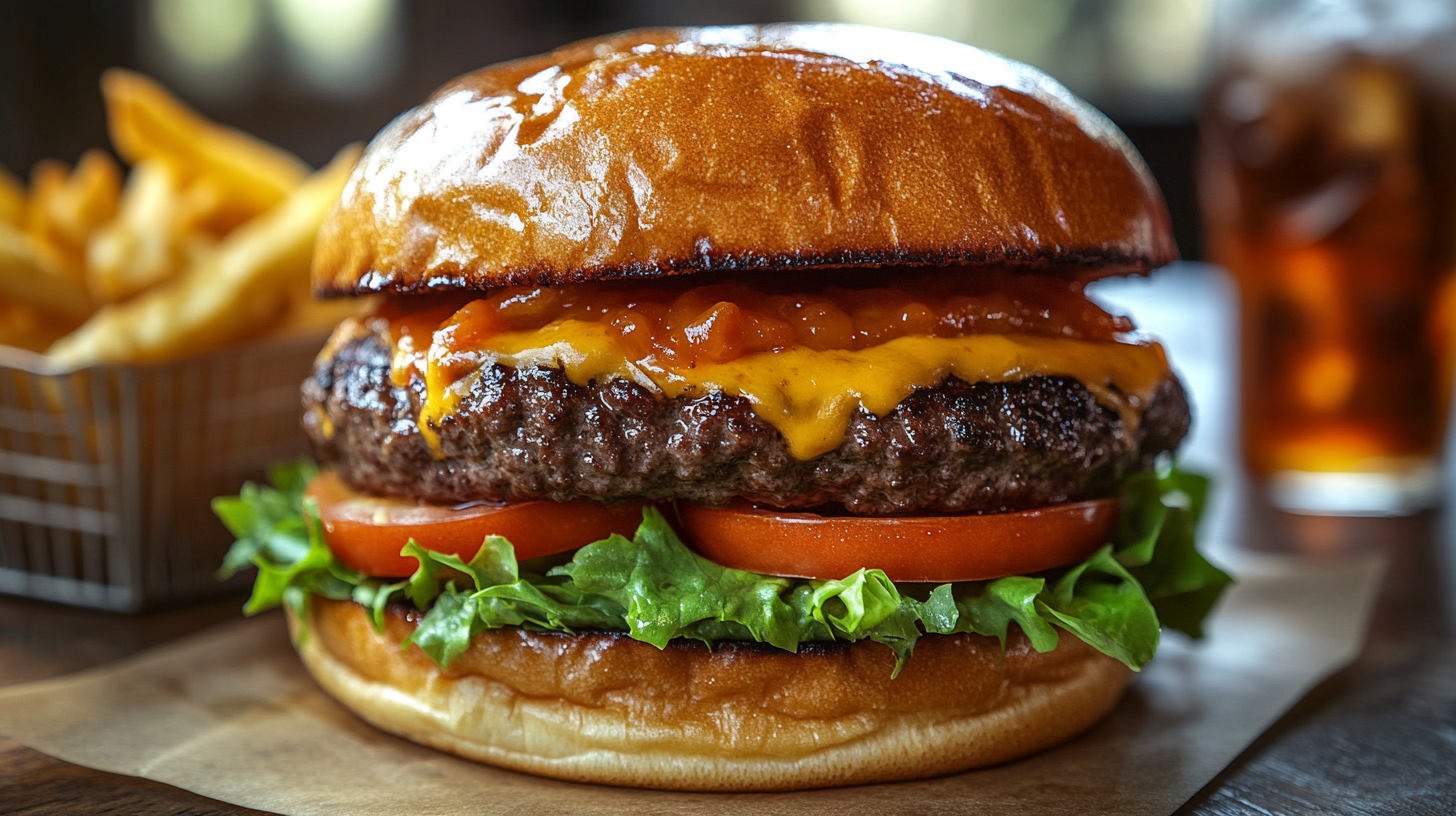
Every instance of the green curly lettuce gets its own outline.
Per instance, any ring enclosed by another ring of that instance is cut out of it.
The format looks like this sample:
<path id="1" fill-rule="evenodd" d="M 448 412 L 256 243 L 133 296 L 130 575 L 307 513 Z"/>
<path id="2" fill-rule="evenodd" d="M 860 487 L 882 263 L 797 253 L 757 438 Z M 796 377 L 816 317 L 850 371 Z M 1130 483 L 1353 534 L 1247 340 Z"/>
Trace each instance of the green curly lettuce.
<path id="1" fill-rule="evenodd" d="M 284 604 L 301 613 L 309 594 L 365 605 L 380 630 L 389 602 L 407 603 L 426 611 L 409 640 L 443 667 L 462 654 L 480 631 L 510 626 L 562 632 L 613 630 L 664 649 L 672 639 L 760 641 L 793 652 L 805 641 L 868 640 L 888 646 L 897 656 L 896 674 L 924 634 L 973 633 L 997 638 L 1004 647 L 1013 623 L 1037 651 L 1049 651 L 1067 632 L 1138 671 L 1154 656 L 1162 627 L 1201 637 L 1201 623 L 1232 579 L 1196 552 L 1194 533 L 1207 493 L 1207 479 L 1169 466 L 1132 476 L 1122 486 L 1119 524 L 1114 539 L 1080 564 L 1039 574 L 943 585 L 896 584 L 881 570 L 866 567 L 840 580 L 801 580 L 757 574 L 716 564 L 687 549 L 658 510 L 648 507 L 632 539 L 617 535 L 579 548 L 568 563 L 537 571 L 521 569 L 509 540 L 488 536 L 471 561 L 435 552 L 412 541 L 401 551 L 419 564 L 408 580 L 388 581 L 364 575 L 339 564 L 325 544 L 316 511 L 303 491 L 318 470 L 302 462 L 273 469 L 270 488 L 248 483 L 238 496 L 215 499 L 214 510 L 237 539 L 219 572 L 225 578 L 250 565 L 259 571 L 245 609 L 249 615 Z"/>

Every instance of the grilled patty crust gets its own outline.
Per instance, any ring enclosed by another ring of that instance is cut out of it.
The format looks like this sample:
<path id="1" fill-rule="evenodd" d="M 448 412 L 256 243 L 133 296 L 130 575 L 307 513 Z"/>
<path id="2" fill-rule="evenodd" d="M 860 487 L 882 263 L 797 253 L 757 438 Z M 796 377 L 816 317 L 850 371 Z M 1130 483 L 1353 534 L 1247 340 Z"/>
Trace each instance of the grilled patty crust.
<path id="1" fill-rule="evenodd" d="M 918 515 L 1008 511 L 1109 496 L 1124 475 L 1149 466 L 1158 454 L 1174 449 L 1187 432 L 1191 414 L 1181 385 L 1172 374 L 1160 384 L 1136 428 L 1129 431 L 1116 412 L 1100 404 L 1080 382 L 1070 377 L 1035 377 L 1003 383 L 970 383 L 951 377 L 937 387 L 917 390 L 883 419 L 860 410 L 838 449 L 808 461 L 794 460 L 781 433 L 755 414 L 746 399 L 722 394 L 668 399 L 624 379 L 576 386 L 558 369 L 491 366 L 482 371 L 456 413 L 445 418 L 437 429 L 444 459 L 436 459 L 416 426 L 425 390 L 417 378 L 400 388 L 390 378 L 391 349 L 383 339 L 369 334 L 348 339 L 320 363 L 303 385 L 304 425 L 318 457 L 359 491 L 446 504 L 474 501 L 676 499 L 719 505 L 736 498 L 783 509 L 836 505 L 855 515 Z"/>

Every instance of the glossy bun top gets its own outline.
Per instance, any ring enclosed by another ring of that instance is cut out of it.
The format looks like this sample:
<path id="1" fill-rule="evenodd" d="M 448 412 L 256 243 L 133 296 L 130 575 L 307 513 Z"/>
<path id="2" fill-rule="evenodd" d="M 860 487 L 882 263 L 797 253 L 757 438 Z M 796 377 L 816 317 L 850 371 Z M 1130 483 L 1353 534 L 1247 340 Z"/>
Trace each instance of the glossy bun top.
<path id="1" fill-rule="evenodd" d="M 396 293 L 684 274 L 703 271 L 925 264 L 1019 264 L 1085 279 L 1146 271 L 1177 258 L 1164 201 L 1141 158 L 1113 124 L 1049 77 L 1025 65 L 946 39 L 859 26 L 786 24 L 757 27 L 638 30 L 570 45 L 548 54 L 496 65 L 458 78 L 388 126 L 369 146 L 320 233 L 313 267 L 319 294 Z"/>

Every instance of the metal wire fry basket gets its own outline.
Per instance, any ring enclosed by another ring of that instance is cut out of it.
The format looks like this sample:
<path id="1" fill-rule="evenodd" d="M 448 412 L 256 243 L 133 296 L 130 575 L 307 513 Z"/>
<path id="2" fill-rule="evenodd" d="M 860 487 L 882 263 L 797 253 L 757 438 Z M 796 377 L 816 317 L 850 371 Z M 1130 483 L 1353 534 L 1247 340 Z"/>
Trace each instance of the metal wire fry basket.
<path id="1" fill-rule="evenodd" d="M 175 362 L 94 367 L 72 372 L 54 372 L 42 356 L 0 347 L 0 592 L 121 612 L 217 593 L 230 585 L 219 583 L 215 573 L 232 538 L 209 510 L 212 497 L 235 492 L 244 480 L 259 478 L 269 463 L 303 454 L 307 445 L 300 427 L 299 384 L 308 373 L 323 338 L 313 335 L 254 343 Z"/>

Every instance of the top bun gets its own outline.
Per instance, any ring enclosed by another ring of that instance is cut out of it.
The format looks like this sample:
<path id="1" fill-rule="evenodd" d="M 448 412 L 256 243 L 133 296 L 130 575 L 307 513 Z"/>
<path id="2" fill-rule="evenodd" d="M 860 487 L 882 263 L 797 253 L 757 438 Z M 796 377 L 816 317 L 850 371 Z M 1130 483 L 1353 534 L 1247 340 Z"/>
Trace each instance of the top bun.
<path id="1" fill-rule="evenodd" d="M 1166 208 L 1147 168 L 1123 134 L 1107 119 L 1045 74 L 997 55 L 936 37 L 853 25 L 787 25 L 638 30 L 569 45 L 549 54 L 496 65 L 458 78 L 388 126 L 369 146 L 320 232 L 313 268 L 318 294 L 404 293 L 664 276 L 706 271 L 924 264 L 1015 264 L 1082 279 L 1143 272 L 1177 258 Z"/>

